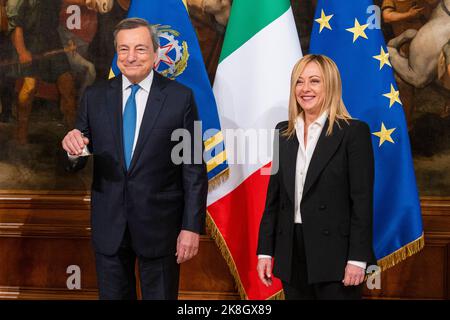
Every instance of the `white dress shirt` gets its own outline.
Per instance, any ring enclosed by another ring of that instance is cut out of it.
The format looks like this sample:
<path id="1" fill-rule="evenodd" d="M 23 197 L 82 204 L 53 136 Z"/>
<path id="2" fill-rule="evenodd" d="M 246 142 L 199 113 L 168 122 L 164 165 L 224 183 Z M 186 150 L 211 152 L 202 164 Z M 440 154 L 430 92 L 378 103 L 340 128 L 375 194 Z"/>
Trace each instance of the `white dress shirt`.
<path id="1" fill-rule="evenodd" d="M 134 140 L 132 151 L 133 155 L 138 138 L 140 129 L 148 98 L 154 75 L 154 71 L 152 69 L 150 73 L 144 80 L 138 83 L 140 87 L 135 96 L 137 112 L 136 124 Z M 127 79 L 123 74 L 122 76 L 122 95 L 123 99 L 122 104 L 122 112 L 124 111 L 126 103 L 131 93 L 131 85 L 134 84 Z M 70 161 L 76 161 L 79 156 L 71 155 L 68 152 L 68 157 Z M 82 155 L 89 155 L 90 153 L 87 147 L 85 145 Z"/>
<path id="2" fill-rule="evenodd" d="M 137 92 L 135 96 L 137 111 L 136 125 L 135 132 L 134 141 L 132 151 L 133 155 L 138 138 L 140 129 L 148 98 L 154 75 L 153 69 L 148 76 L 143 80 L 139 84 L 140 88 Z M 122 107 L 122 112 L 124 111 L 126 103 L 131 93 L 131 85 L 134 84 L 127 79 L 123 74 L 122 76 L 122 93 L 123 98 Z"/>
<path id="3" fill-rule="evenodd" d="M 297 154 L 295 180 L 295 210 L 294 223 L 302 223 L 300 204 L 302 199 L 304 186 L 310 162 L 328 116 L 328 112 L 325 112 L 308 126 L 306 146 L 305 145 L 304 136 L 305 124 L 303 114 L 299 115 L 295 123 L 296 134 L 299 142 L 299 146 Z M 364 269 L 366 268 L 366 262 L 362 262 L 349 260 L 348 263 L 355 265 Z M 265 255 L 258 255 L 258 258 L 271 258 L 271 256 Z"/>
<path id="4" fill-rule="evenodd" d="M 311 159 L 325 123 L 327 119 L 328 113 L 326 111 L 315 120 L 315 121 L 308 126 L 307 135 L 307 142 L 305 147 L 304 136 L 305 125 L 303 115 L 298 116 L 295 125 L 296 133 L 299 144 L 296 163 L 295 188 L 295 216 L 294 223 L 302 223 L 300 208 L 306 176 Z"/>

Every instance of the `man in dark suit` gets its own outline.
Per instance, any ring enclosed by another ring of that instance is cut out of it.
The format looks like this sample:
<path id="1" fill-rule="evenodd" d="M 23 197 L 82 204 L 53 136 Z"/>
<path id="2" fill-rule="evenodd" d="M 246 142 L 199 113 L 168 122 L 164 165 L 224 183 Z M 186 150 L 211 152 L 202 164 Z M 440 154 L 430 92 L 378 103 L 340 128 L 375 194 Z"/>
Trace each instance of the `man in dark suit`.
<path id="1" fill-rule="evenodd" d="M 135 260 L 138 256 L 142 295 L 143 299 L 176 299 L 178 291 L 179 264 L 194 257 L 198 252 L 199 234 L 203 228 L 206 210 L 207 180 L 205 164 L 194 164 L 194 151 L 192 147 L 190 163 L 175 164 L 170 157 L 176 142 L 171 141 L 171 133 L 177 129 L 187 130 L 193 138 L 194 123 L 198 118 L 192 91 L 183 85 L 165 78 L 152 70 L 159 45 L 158 37 L 154 29 L 143 19 L 133 18 L 124 20 L 117 25 L 114 35 L 118 59 L 117 65 L 123 74 L 111 80 L 89 87 L 84 94 L 79 111 L 75 129 L 69 132 L 62 142 L 63 148 L 68 152 L 73 170 L 81 169 L 86 162 L 86 157 L 82 157 L 83 153 L 93 153 L 94 173 L 92 188 L 92 235 L 95 252 L 100 299 L 136 299 Z"/>

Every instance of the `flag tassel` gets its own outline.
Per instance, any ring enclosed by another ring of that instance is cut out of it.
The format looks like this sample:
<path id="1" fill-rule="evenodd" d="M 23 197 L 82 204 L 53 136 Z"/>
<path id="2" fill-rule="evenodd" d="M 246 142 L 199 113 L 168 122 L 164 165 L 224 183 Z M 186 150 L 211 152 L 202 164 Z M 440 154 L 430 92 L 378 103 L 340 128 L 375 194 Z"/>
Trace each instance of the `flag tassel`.
<path id="1" fill-rule="evenodd" d="M 229 167 L 227 167 L 227 168 L 212 178 L 208 181 L 208 191 L 212 191 L 213 190 L 227 180 L 229 176 Z"/>
<path id="2" fill-rule="evenodd" d="M 383 258 L 378 260 L 378 265 L 381 269 L 381 271 L 384 271 L 388 269 L 405 260 L 409 257 L 417 253 L 423 249 L 425 244 L 424 237 L 424 233 L 417 239 L 407 244 L 396 251 Z"/>
<path id="3" fill-rule="evenodd" d="M 207 211 L 206 220 L 206 227 L 208 233 L 215 242 L 220 251 L 222 256 L 225 260 L 228 266 L 233 278 L 235 279 L 235 284 L 241 298 L 247 300 L 248 298 L 246 294 L 241 281 L 235 264 L 233 259 L 223 238 L 217 226 L 214 222 L 209 213 Z"/>
<path id="4" fill-rule="evenodd" d="M 206 227 L 208 233 L 215 242 L 221 253 L 226 262 L 231 274 L 235 281 L 235 285 L 242 300 L 249 300 L 239 276 L 235 263 L 223 237 L 219 230 L 217 226 L 214 222 L 209 213 L 207 213 L 206 220 Z M 267 298 L 267 300 L 280 300 L 284 299 L 284 292 L 281 290 L 273 295 Z"/>

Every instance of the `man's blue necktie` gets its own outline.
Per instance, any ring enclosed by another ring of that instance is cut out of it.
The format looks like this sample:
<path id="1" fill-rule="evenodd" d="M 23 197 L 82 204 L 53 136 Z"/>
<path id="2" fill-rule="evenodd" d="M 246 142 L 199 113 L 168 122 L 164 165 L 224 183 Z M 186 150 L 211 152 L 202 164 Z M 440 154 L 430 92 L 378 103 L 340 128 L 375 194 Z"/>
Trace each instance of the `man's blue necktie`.
<path id="1" fill-rule="evenodd" d="M 130 86 L 131 88 L 131 94 L 127 100 L 123 114 L 123 139 L 124 153 L 127 170 L 128 170 L 131 162 L 136 127 L 137 111 L 135 95 L 140 88 L 139 84 L 134 84 Z"/>

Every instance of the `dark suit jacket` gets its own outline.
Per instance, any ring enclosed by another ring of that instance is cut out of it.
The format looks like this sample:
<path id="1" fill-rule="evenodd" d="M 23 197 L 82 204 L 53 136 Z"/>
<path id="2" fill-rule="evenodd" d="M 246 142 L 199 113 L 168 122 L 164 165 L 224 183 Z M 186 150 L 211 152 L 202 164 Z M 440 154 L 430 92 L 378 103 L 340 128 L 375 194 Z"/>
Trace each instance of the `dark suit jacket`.
<path id="1" fill-rule="evenodd" d="M 339 281 L 343 279 L 346 264 L 348 260 L 364 261 L 370 263 L 375 262 L 372 246 L 372 230 L 374 163 L 369 127 L 363 122 L 354 119 L 347 124 L 341 120 L 340 127 L 335 123 L 332 136 L 325 136 L 328 125 L 327 120 L 318 141 L 309 166 L 306 178 L 300 207 L 302 218 L 308 277 L 308 283 Z M 299 144 L 296 135 L 288 139 L 281 134 L 287 127 L 287 122 L 280 122 L 276 128 L 280 130 L 279 143 L 279 159 L 273 159 L 279 162 L 279 171 L 271 176 L 268 188 L 265 211 L 261 220 L 257 253 L 271 255 L 274 259 L 273 273 L 283 281 L 290 282 L 292 271 L 292 261 L 294 234 L 294 214 L 296 161 Z"/>
<path id="2" fill-rule="evenodd" d="M 172 131 L 179 128 L 185 128 L 194 136 L 194 121 L 198 120 L 197 111 L 192 91 L 188 88 L 174 81 L 169 80 L 155 72 L 138 138 L 129 170 L 127 172 L 124 159 L 122 132 L 122 77 L 117 77 L 111 80 L 89 87 L 85 92 L 78 114 L 76 126 L 90 140 L 89 149 L 94 155 L 94 164 L 91 211 L 92 237 L 95 250 L 101 254 L 111 255 L 116 253 L 120 244 L 127 224 L 129 228 L 134 249 L 140 255 L 147 257 L 157 257 L 175 254 L 177 237 L 181 229 L 188 230 L 199 233 L 203 230 L 206 210 L 207 184 L 205 164 L 194 164 L 193 142 L 191 153 L 192 164 L 174 164 L 171 159 L 172 148 L 180 142 L 171 140 Z M 82 158 L 70 169 L 77 170 L 85 166 L 86 158 Z"/>

